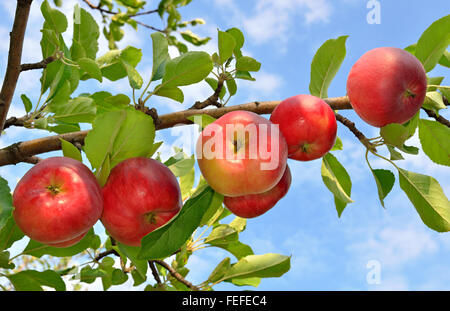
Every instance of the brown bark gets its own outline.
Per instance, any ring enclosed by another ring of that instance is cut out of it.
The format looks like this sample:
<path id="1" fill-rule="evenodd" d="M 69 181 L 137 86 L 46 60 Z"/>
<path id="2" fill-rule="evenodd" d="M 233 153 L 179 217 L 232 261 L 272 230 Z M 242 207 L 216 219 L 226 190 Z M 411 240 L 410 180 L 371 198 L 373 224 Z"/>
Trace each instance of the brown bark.
<path id="1" fill-rule="evenodd" d="M 19 163 L 32 156 L 61 149 L 60 137 L 61 138 L 74 144 L 83 144 L 88 131 L 86 130 L 41 138 L 23 142 L 20 142 L 2 149 L 0 149 L 0 166 Z M 239 105 L 229 106 L 213 109 L 190 109 L 158 116 L 159 121 L 156 130 L 166 129 L 177 125 L 192 124 L 188 117 L 201 114 L 207 114 L 215 118 L 218 118 L 229 112 L 239 110 L 244 110 L 254 112 L 258 114 L 270 114 L 281 101 L 266 101 L 262 102 L 253 102 Z M 347 97 L 326 98 L 325 100 L 334 110 L 352 109 Z"/>
<path id="2" fill-rule="evenodd" d="M 10 34 L 10 41 L 7 66 L 5 76 L 0 94 L 0 128 L 3 129 L 15 90 L 21 69 L 21 59 L 23 47 L 23 43 L 32 0 L 17 0 L 17 4 L 14 22 L 12 30 Z"/>

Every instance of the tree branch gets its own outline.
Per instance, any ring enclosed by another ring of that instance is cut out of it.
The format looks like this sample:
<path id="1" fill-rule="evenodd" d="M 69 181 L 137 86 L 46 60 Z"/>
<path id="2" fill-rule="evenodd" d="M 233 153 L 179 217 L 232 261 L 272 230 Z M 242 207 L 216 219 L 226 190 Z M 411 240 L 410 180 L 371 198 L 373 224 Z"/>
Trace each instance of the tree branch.
<path id="1" fill-rule="evenodd" d="M 42 60 L 42 61 L 35 63 L 22 64 L 20 68 L 21 73 L 23 71 L 38 69 L 42 69 L 46 68 L 48 64 L 56 60 L 57 58 L 54 56 L 50 56 L 47 58 Z"/>
<path id="2" fill-rule="evenodd" d="M 440 115 L 437 115 L 434 111 L 424 108 L 422 108 L 426 113 L 429 117 L 433 118 L 438 122 L 450 128 L 450 121 Z"/>
<path id="3" fill-rule="evenodd" d="M 155 262 L 163 267 L 167 270 L 168 270 L 171 275 L 172 276 L 180 282 L 182 283 L 192 290 L 197 291 L 199 290 L 199 288 L 188 281 L 180 274 L 168 264 L 162 260 L 156 260 L 153 262 Z"/>
<path id="4" fill-rule="evenodd" d="M 195 104 L 189 109 L 202 109 L 207 107 L 211 105 L 215 106 L 218 108 L 222 107 L 222 106 L 218 101 L 220 93 L 221 92 L 223 87 L 224 81 L 223 79 L 219 79 L 217 87 L 213 95 L 212 95 L 205 100 L 201 102 L 199 101 L 195 102 Z"/>
<path id="5" fill-rule="evenodd" d="M 61 149 L 61 145 L 60 138 L 75 144 L 83 144 L 85 136 L 89 133 L 88 129 L 83 131 L 74 132 L 63 134 L 50 136 L 23 142 L 20 142 L 10 146 L 0 149 L 0 166 L 12 164 L 16 164 L 31 156 Z M 262 102 L 255 102 L 212 109 L 190 109 L 162 115 L 158 116 L 158 125 L 156 125 L 156 130 L 170 128 L 179 125 L 192 124 L 188 117 L 201 114 L 206 114 L 218 118 L 231 111 L 244 110 L 253 112 L 259 114 L 270 114 L 281 101 L 266 101 Z M 332 109 L 337 110 L 352 109 L 347 97 L 343 97 L 329 98 L 323 99 L 330 105 Z"/>
<path id="6" fill-rule="evenodd" d="M 364 146 L 370 150 L 375 151 L 377 151 L 376 150 L 375 146 L 371 144 L 368 138 L 361 132 L 357 129 L 355 123 L 351 121 L 343 116 L 337 113 L 335 113 L 336 120 L 338 121 L 348 128 L 360 141 Z"/>
<path id="7" fill-rule="evenodd" d="M 0 94 L 0 129 L 3 129 L 16 86 L 21 70 L 21 59 L 23 47 L 23 43 L 32 0 L 17 0 L 16 12 L 12 30 L 10 34 L 10 41 L 7 66 L 5 76 Z"/>
<path id="8" fill-rule="evenodd" d="M 112 249 L 105 251 L 98 254 L 94 259 L 94 261 L 98 262 L 103 258 L 107 256 L 112 254 L 119 257 L 120 256 L 117 252 L 116 250 Z"/>

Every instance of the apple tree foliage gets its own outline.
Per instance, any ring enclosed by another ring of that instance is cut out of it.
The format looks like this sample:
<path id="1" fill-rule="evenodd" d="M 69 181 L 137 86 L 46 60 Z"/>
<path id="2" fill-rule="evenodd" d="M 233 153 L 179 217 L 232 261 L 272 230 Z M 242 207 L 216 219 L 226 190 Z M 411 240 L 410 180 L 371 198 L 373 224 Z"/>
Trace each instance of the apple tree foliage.
<path id="1" fill-rule="evenodd" d="M 125 159 L 138 156 L 153 157 L 161 161 L 157 149 L 165 142 L 155 141 L 155 122 L 146 105 L 152 96 L 160 96 L 183 103 L 184 97 L 181 87 L 206 81 L 215 92 L 222 83 L 218 100 L 224 106 L 238 92 L 236 79 L 254 80 L 251 73 L 260 70 L 261 63 L 241 53 L 245 35 L 237 28 L 218 30 L 218 50 L 211 55 L 203 51 L 189 51 L 188 45 L 203 46 L 211 38 L 201 38 L 188 29 L 205 22 L 200 19 L 183 21 L 179 10 L 192 0 L 162 0 L 154 11 L 163 21 L 165 29 L 151 28 L 153 66 L 150 76 L 143 76 L 135 69 L 144 55 L 143 50 L 130 46 L 118 50 L 117 44 L 124 36 L 124 24 L 136 28 L 141 26 L 135 17 L 141 14 L 149 14 L 143 0 L 101 0 L 90 8 L 103 14 L 102 24 L 98 24 L 88 10 L 75 5 L 73 12 L 73 33 L 69 42 L 63 36 L 69 28 L 67 17 L 57 8 L 62 2 L 55 0 L 53 5 L 46 0 L 39 6 L 44 19 L 40 44 L 43 59 L 53 58 L 42 72 L 39 101 L 33 103 L 25 93 L 20 95 L 28 117 L 23 126 L 61 134 L 80 131 L 80 124 L 88 124 L 92 128 L 85 138 L 83 146 L 77 146 L 61 138 L 62 155 L 89 163 L 101 186 L 105 183 L 112 168 Z M 262 278 L 280 277 L 290 269 L 290 256 L 278 254 L 254 254 L 252 247 L 239 241 L 239 234 L 246 228 L 246 219 L 233 216 L 223 205 L 223 196 L 210 188 L 201 176 L 196 176 L 195 158 L 179 148 L 174 148 L 174 155 L 163 163 L 179 178 L 184 205 L 180 212 L 170 222 L 145 236 L 140 247 L 129 247 L 108 238 L 104 241 L 92 230 L 78 243 L 68 248 L 55 248 L 30 240 L 20 254 L 11 255 L 14 244 L 25 238 L 13 220 L 11 191 L 5 179 L 0 178 L 0 286 L 5 290 L 41 290 L 46 287 L 66 291 L 69 279 L 76 289 L 100 279 L 104 290 L 132 279 L 134 286 L 141 286 L 147 290 L 211 290 L 219 282 L 229 282 L 237 286 L 248 285 L 257 287 Z M 418 154 L 420 149 L 435 163 L 450 166 L 450 128 L 442 123 L 424 118 L 419 113 L 406 124 L 390 124 L 380 129 L 380 136 L 369 140 L 372 148 L 367 148 L 365 160 L 374 179 L 381 205 L 395 184 L 396 170 L 400 187 L 404 191 L 426 226 L 438 232 L 450 231 L 450 204 L 437 180 L 432 177 L 402 169 L 400 164 L 404 154 Z M 438 66 L 450 67 L 450 53 L 446 50 L 450 42 L 450 14 L 429 25 L 416 43 L 405 48 L 422 62 L 427 72 Z M 310 94 L 326 99 L 328 88 L 345 57 L 347 35 L 326 41 L 318 50 L 311 62 Z M 344 148 L 339 137 L 333 149 L 323 157 L 321 173 L 324 184 L 331 191 L 339 218 L 347 205 L 353 202 L 351 196 L 352 184 L 350 176 L 338 159 L 338 152 Z M 189 278 L 188 260 L 193 253 L 205 247 L 217 247 L 229 253 L 201 284 L 193 285 L 185 280 Z M 444 77 L 428 77 L 429 85 L 423 107 L 438 115 L 450 98 L 450 87 L 441 85 Z M 133 96 L 99 91 L 92 93 L 77 93 L 80 82 L 92 79 L 116 81 L 127 79 Z M 368 156 L 378 157 L 392 164 L 394 171 L 372 167 Z M 110 51 L 98 56 L 98 41 L 101 34 L 107 39 Z M 421 146 L 412 146 L 407 142 L 417 130 Z M 171 59 L 168 46 L 175 46 L 181 55 Z M 212 116 L 202 115 L 202 126 L 215 120 Z M 388 156 L 378 153 L 384 147 Z M 163 259 L 170 268 L 160 264 Z"/>

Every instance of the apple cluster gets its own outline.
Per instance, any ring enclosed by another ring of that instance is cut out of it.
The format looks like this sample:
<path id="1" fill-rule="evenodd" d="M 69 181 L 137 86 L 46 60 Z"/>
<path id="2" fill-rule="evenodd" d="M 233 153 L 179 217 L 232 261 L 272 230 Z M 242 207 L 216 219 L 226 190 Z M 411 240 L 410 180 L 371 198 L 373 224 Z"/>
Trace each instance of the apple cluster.
<path id="1" fill-rule="evenodd" d="M 14 216 L 16 223 L 25 234 L 36 241 L 55 247 L 67 247 L 79 242 L 99 219 L 111 237 L 125 245 L 140 246 L 142 238 L 150 232 L 165 224 L 179 212 L 182 206 L 181 192 L 177 179 L 165 165 L 153 159 L 140 157 L 124 160 L 112 169 L 105 185 L 101 188 L 93 173 L 82 162 L 66 157 L 51 157 L 42 161 L 29 170 L 18 183 L 13 194 Z M 253 112 L 243 111 L 229 112 L 205 127 L 198 140 L 196 150 L 198 164 L 204 178 L 215 191 L 224 195 L 224 204 L 235 215 L 246 218 L 257 217 L 267 212 L 288 192 L 292 179 L 287 160 L 310 161 L 320 158 L 330 151 L 336 140 L 337 127 L 335 113 L 325 101 L 312 95 L 297 95 L 284 100 L 274 109 L 269 120 Z M 404 123 L 411 119 L 419 110 L 424 100 L 427 86 L 425 70 L 416 57 L 406 51 L 396 48 L 384 47 L 371 50 L 362 56 L 352 67 L 347 80 L 347 93 L 354 111 L 367 123 L 378 128 L 391 123 Z"/>
<path id="2" fill-rule="evenodd" d="M 238 111 L 228 113 L 206 127 L 200 136 L 197 145 L 198 164 L 203 175 L 213 189 L 224 195 L 224 204 L 235 215 L 246 218 L 256 217 L 263 214 L 273 207 L 288 191 L 291 181 L 291 174 L 286 162 L 288 158 L 300 161 L 310 161 L 320 158 L 330 151 L 336 141 L 337 127 L 335 113 L 325 101 L 315 96 L 305 94 L 293 96 L 284 100 L 273 110 L 269 121 L 262 117 L 248 111 Z M 367 123 L 376 127 L 382 127 L 391 123 L 406 123 L 418 112 L 425 98 L 427 83 L 425 70 L 419 60 L 411 54 L 399 48 L 382 47 L 371 50 L 362 56 L 352 67 L 347 80 L 347 94 L 354 111 Z M 223 152 L 215 153 L 215 157 L 209 157 L 204 153 L 212 148 L 208 145 L 212 139 L 233 156 L 220 156 Z M 279 152 L 271 152 L 269 157 L 264 157 L 264 153 L 248 151 L 261 149 L 262 142 Z M 263 169 L 263 163 L 269 161 L 273 162 L 275 156 L 277 164 L 268 170 Z M 276 126 L 278 131 L 262 130 L 261 125 Z M 231 132 L 225 128 L 229 125 L 242 125 Z M 251 123 L 260 131 L 245 130 Z M 252 135 L 261 136 L 251 140 Z"/>
<path id="3" fill-rule="evenodd" d="M 13 196 L 14 209 L 13 214 L 18 227 L 29 237 L 41 243 L 54 247 L 69 247 L 79 242 L 99 219 L 100 219 L 110 236 L 121 243 L 132 246 L 139 246 L 143 236 L 166 223 L 180 211 L 182 204 L 180 188 L 175 176 L 165 165 L 153 159 L 140 157 L 124 160 L 113 168 L 105 185 L 101 188 L 92 172 L 82 162 L 66 157 L 52 157 L 39 162 L 26 173 L 16 186 Z"/>

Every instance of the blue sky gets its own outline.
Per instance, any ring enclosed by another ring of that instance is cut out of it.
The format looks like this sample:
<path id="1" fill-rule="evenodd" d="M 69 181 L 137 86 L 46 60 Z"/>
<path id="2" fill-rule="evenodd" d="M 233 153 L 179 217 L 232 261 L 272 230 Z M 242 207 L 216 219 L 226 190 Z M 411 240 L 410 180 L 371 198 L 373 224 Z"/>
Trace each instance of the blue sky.
<path id="1" fill-rule="evenodd" d="M 273 252 L 291 256 L 291 270 L 281 278 L 263 279 L 258 290 L 450 290 L 450 233 L 439 234 L 426 227 L 404 193 L 399 189 L 398 180 L 385 202 L 386 210 L 379 203 L 374 180 L 364 161 L 364 148 L 347 129 L 338 124 L 338 135 L 344 143 L 344 150 L 333 153 L 347 169 L 353 183 L 352 198 L 355 202 L 347 206 L 341 218 L 337 217 L 332 195 L 323 184 L 320 173 L 321 160 L 309 162 L 289 161 L 293 179 L 290 191 L 274 208 L 262 216 L 248 221 L 247 228 L 241 235 L 241 241 L 252 246 L 256 254 Z M 262 63 L 261 71 L 255 74 L 256 82 L 239 81 L 237 94 L 228 105 L 260 100 L 279 100 L 298 94 L 308 93 L 311 61 L 317 48 L 328 39 L 348 34 L 346 57 L 328 92 L 330 97 L 345 95 L 346 78 L 353 63 L 365 52 L 373 48 L 384 46 L 405 47 L 417 41 L 420 35 L 432 22 L 450 12 L 450 4 L 446 0 L 414 1 L 393 1 L 381 0 L 381 24 L 367 24 L 366 16 L 369 11 L 366 0 L 281 0 L 275 1 L 195 0 L 180 12 L 186 20 L 199 17 L 205 20 L 207 24 L 193 28 L 196 33 L 214 38 L 203 48 L 210 53 L 216 51 L 217 29 L 240 28 L 245 36 L 244 54 L 251 56 Z M 449 168 L 434 164 L 422 152 L 416 156 L 406 156 L 398 165 L 411 171 L 434 176 L 440 183 L 446 195 L 450 196 Z M 193 283 L 200 283 L 227 254 L 221 250 L 205 249 L 197 251 L 191 258 L 188 267 L 192 269 L 188 277 Z M 41 60 L 39 43 L 42 21 L 39 10 L 40 1 L 34 1 L 25 43 L 23 62 L 35 62 Z M 184 109 L 195 101 L 207 98 L 212 93 L 208 85 L 203 83 L 185 88 L 185 103 L 181 104 L 165 99 L 155 98 L 149 102 L 161 113 Z M 24 112 L 19 95 L 25 93 L 35 102 L 39 94 L 40 71 L 29 71 L 21 75 L 9 116 L 22 116 Z M 143 49 L 144 57 L 138 68 L 145 80 L 151 71 L 151 41 L 147 30 L 141 28 L 136 32 L 129 28 L 119 46 L 132 45 Z M 7 45 L 14 9 L 14 1 L 1 1 L 0 40 L 5 43 L 0 46 L 0 70 L 4 73 L 7 55 Z M 47 136 L 48 132 L 11 128 L 0 139 L 0 146 L 4 147 L 18 141 Z M 80 92 L 94 92 L 100 90 L 130 94 L 127 81 L 97 83 L 92 81 L 81 83 Z M 7 179 L 12 189 L 20 177 L 31 167 L 28 163 L 14 166 L 0 167 L 0 175 Z M 381 266 L 381 283 L 373 285 L 366 283 L 367 265 L 370 260 L 376 260 Z M 344 111 L 343 115 L 351 119 L 369 137 L 379 136 L 377 129 L 367 126 L 351 111 Z M 177 133 L 166 130 L 158 132 L 157 137 L 169 143 L 161 149 L 165 158 L 171 154 L 170 144 L 177 140 Z M 82 1 L 64 0 L 63 10 L 71 21 L 73 4 Z M 429 76 L 448 76 L 449 70 L 436 67 Z M 387 164 L 371 158 L 373 168 L 394 169 Z M 140 19 L 155 26 L 161 26 L 157 17 L 147 16 Z M 107 45 L 102 38 L 99 55 L 107 51 Z M 227 283 L 216 289 L 237 289 Z M 419 145 L 418 137 L 413 137 L 409 142 L 413 145 Z M 158 1 L 149 1 L 148 9 L 155 7 Z M 128 282 L 117 289 L 130 288 Z M 45 155 L 61 155 L 60 151 Z M 185 134 L 193 128 L 184 127 Z M 97 21 L 101 17 L 93 11 Z M 171 50 L 171 55 L 176 56 L 176 51 Z M 96 289 L 97 282 L 89 288 Z M 66 38 L 70 39 L 71 27 Z M 443 84 L 450 84 L 447 77 Z M 446 111 L 443 116 L 450 117 Z"/>

